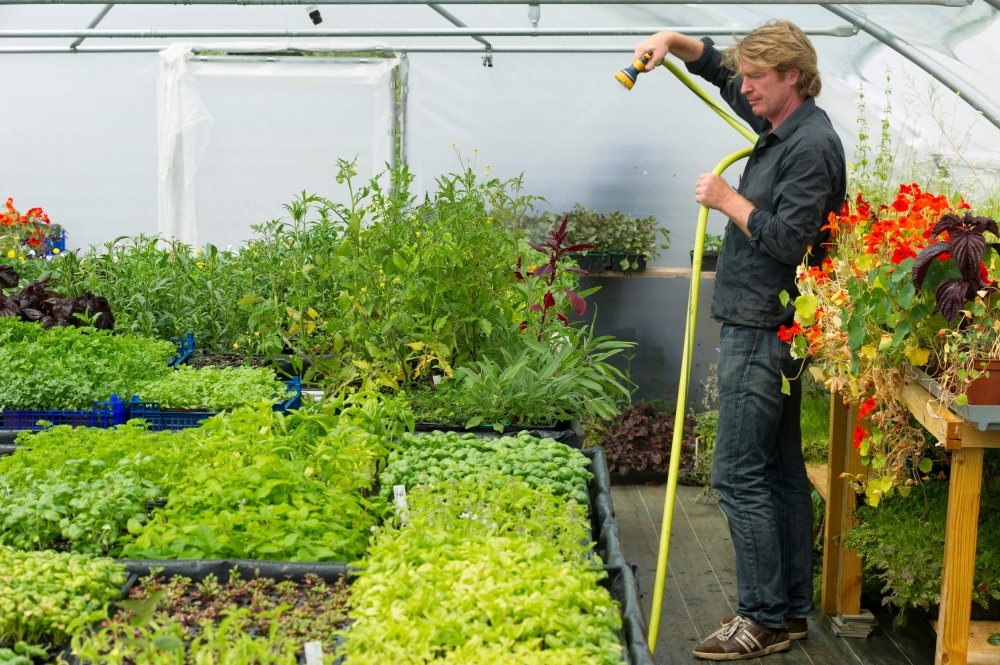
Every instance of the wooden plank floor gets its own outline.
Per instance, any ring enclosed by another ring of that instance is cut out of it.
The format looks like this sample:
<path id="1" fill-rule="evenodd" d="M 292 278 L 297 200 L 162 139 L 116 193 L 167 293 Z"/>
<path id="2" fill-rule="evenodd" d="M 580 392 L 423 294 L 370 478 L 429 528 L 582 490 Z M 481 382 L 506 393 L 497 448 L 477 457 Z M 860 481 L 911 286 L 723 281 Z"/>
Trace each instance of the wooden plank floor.
<path id="1" fill-rule="evenodd" d="M 717 629 L 722 616 L 733 613 L 738 603 L 735 579 L 735 558 L 725 517 L 714 498 L 699 488 L 679 487 L 678 491 L 660 629 L 654 655 L 657 664 L 706 663 L 693 658 L 691 651 L 694 645 Z M 793 642 L 789 651 L 746 662 L 774 665 L 834 665 L 842 663 L 868 665 L 932 665 L 935 637 L 927 623 L 912 618 L 905 628 L 893 630 L 889 614 L 878 613 L 879 627 L 868 639 L 839 638 L 834 635 L 830 619 L 818 612 L 810 622 L 809 639 Z M 612 494 L 626 559 L 637 564 L 644 612 L 650 615 L 665 486 L 614 486 Z"/>

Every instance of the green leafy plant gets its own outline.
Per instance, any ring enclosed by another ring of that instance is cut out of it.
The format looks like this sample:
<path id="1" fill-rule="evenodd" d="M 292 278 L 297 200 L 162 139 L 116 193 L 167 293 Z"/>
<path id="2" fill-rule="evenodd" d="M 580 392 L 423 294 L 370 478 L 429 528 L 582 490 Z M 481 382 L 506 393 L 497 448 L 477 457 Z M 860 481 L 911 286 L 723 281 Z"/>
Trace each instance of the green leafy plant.
<path id="1" fill-rule="evenodd" d="M 719 254 L 721 253 L 723 238 L 721 235 L 706 233 L 705 236 L 703 254 Z"/>
<path id="2" fill-rule="evenodd" d="M 587 469 L 590 463 L 587 457 L 563 444 L 550 439 L 537 439 L 524 432 L 515 437 L 503 437 L 495 439 L 479 438 L 472 434 L 434 432 L 429 434 L 405 434 L 400 442 L 404 450 L 390 452 L 388 465 L 380 477 L 382 497 L 391 497 L 394 485 L 414 486 L 419 485 L 432 485 L 449 480 L 473 479 L 492 472 L 497 472 L 523 480 L 533 487 L 545 485 L 555 494 L 571 496 L 580 504 L 588 504 L 587 483 L 593 476 Z"/>
<path id="3" fill-rule="evenodd" d="M 148 481 L 140 480 L 125 464 L 96 480 L 80 480 L 75 477 L 80 467 L 94 465 L 104 466 L 103 462 L 72 460 L 56 471 L 48 471 L 44 478 L 27 477 L 28 486 L 0 496 L 0 545 L 8 545 L 24 550 L 65 549 L 83 554 L 116 556 L 122 550 L 118 540 L 129 530 L 146 521 L 146 502 L 159 498 L 160 490 Z"/>
<path id="4" fill-rule="evenodd" d="M 566 220 L 569 240 L 572 244 L 587 244 L 593 246 L 579 250 L 583 254 L 591 253 L 604 254 L 626 254 L 636 256 L 645 256 L 649 261 L 660 257 L 660 250 L 669 248 L 669 230 L 657 227 L 655 217 L 633 218 L 620 212 L 603 214 L 577 204 L 571 211 L 558 215 L 548 212 L 530 220 L 527 225 L 535 242 L 541 242 L 543 237 L 559 226 L 561 220 Z M 621 260 L 621 269 L 638 268 L 637 261 Z M 663 236 L 663 243 L 657 243 L 657 236 Z"/>
<path id="5" fill-rule="evenodd" d="M 614 341 L 612 337 L 592 337 L 588 331 L 568 326 L 559 337 L 544 343 L 525 335 L 520 339 L 521 347 L 517 352 L 503 350 L 500 361 L 487 359 L 458 368 L 456 377 L 461 383 L 457 396 L 460 403 L 476 414 L 464 424 L 468 427 L 490 422 L 501 432 L 506 423 L 540 425 L 550 425 L 558 421 L 568 421 L 580 416 L 609 417 L 618 412 L 618 401 L 631 398 L 628 389 L 622 385 L 625 376 L 606 360 L 629 347 L 631 343 Z"/>
<path id="6" fill-rule="evenodd" d="M 82 555 L 49 551 L 37 552 L 22 552 L 0 545 L 0 644 L 14 645 L 21 641 L 33 645 L 52 645 L 65 641 L 78 628 L 106 617 L 107 602 L 120 596 L 119 588 L 126 582 L 125 567 L 109 559 L 94 559 Z"/>
<path id="7" fill-rule="evenodd" d="M 289 391 L 285 383 L 277 380 L 273 368 L 227 368 L 221 369 L 210 367 L 196 369 L 181 365 L 177 370 L 157 379 L 140 383 L 137 387 L 137 393 L 143 401 L 158 402 L 164 409 L 204 409 L 214 411 L 228 410 L 241 406 L 269 400 L 283 400 Z"/>
<path id="8" fill-rule="evenodd" d="M 109 332 L 86 328 L 54 328 L 48 331 L 35 324 L 0 317 L 0 409 L 90 409 L 95 401 L 107 401 L 112 394 L 123 396 L 133 395 L 141 382 L 167 375 L 171 370 L 166 364 L 175 353 L 175 346 L 170 342 L 113 335 Z"/>
<path id="9" fill-rule="evenodd" d="M 597 582 L 606 574 L 580 557 L 584 520 L 580 505 L 554 497 L 546 487 L 534 488 L 509 478 L 487 475 L 464 482 L 450 482 L 409 492 L 405 509 L 406 527 L 381 529 L 353 589 L 352 627 L 345 635 L 345 661 L 353 665 L 427 662 L 439 659 L 465 663 L 564 663 L 609 664 L 621 661 L 621 647 L 616 634 L 622 623 L 617 605 Z"/>
<path id="10" fill-rule="evenodd" d="M 351 589 L 345 577 L 332 585 L 315 575 L 307 574 L 301 582 L 258 577 L 249 580 L 241 579 L 238 569 L 233 568 L 224 584 L 212 574 L 196 584 L 190 578 L 178 575 L 167 579 L 157 573 L 144 577 L 130 590 L 123 609 L 114 616 L 112 623 L 129 625 L 150 599 L 156 603 L 149 620 L 161 623 L 174 619 L 184 630 L 184 640 L 189 641 L 199 634 L 206 623 L 216 625 L 233 609 L 248 609 L 250 619 L 242 628 L 252 636 L 267 636 L 273 642 L 294 646 L 300 652 L 305 642 L 320 641 L 328 654 L 334 652 L 336 631 L 346 624 Z M 271 623 L 277 624 L 276 632 L 271 633 Z"/>

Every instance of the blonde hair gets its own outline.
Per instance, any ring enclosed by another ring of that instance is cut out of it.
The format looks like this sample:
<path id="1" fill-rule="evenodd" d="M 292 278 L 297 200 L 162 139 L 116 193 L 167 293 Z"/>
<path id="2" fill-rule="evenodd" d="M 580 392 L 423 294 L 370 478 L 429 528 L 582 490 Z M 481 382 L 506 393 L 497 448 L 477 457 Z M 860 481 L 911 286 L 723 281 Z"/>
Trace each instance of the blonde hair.
<path id="1" fill-rule="evenodd" d="M 800 74 L 796 88 L 799 93 L 807 98 L 819 96 L 822 85 L 817 63 L 817 54 L 810 40 L 800 28 L 790 21 L 782 19 L 769 21 L 755 29 L 725 50 L 723 54 L 723 65 L 735 72 L 739 72 L 742 61 L 761 70 L 774 69 L 782 78 L 791 67 L 799 68 Z"/>

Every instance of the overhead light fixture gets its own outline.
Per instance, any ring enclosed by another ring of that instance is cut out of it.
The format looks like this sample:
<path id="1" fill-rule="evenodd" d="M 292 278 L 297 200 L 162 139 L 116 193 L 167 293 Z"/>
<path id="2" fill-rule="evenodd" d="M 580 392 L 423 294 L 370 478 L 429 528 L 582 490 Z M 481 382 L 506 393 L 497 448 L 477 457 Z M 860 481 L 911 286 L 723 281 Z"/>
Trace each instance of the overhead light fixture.
<path id="1" fill-rule="evenodd" d="M 528 4 L 528 18 L 532 28 L 537 28 L 539 23 L 540 15 L 540 5 L 536 3 L 534 4 Z"/>
<path id="2" fill-rule="evenodd" d="M 307 6 L 307 10 L 308 14 L 314 25 L 319 25 L 323 20 L 316 4 L 312 4 Z"/>

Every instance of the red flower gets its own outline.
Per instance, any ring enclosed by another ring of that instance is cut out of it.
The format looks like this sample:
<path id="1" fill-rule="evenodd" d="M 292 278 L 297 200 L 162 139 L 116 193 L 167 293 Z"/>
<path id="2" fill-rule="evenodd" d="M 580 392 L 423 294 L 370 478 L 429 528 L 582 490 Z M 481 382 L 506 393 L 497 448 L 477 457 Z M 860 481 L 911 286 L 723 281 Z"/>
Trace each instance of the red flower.
<path id="1" fill-rule="evenodd" d="M 853 447 L 856 449 L 860 449 L 862 441 L 867 438 L 868 434 L 866 430 L 862 427 L 860 425 L 856 425 L 855 430 L 853 434 Z"/>
<path id="2" fill-rule="evenodd" d="M 971 206 L 967 203 L 965 202 L 963 197 L 960 197 L 960 202 L 958 206 L 957 205 L 957 209 L 971 209 Z"/>
<path id="3" fill-rule="evenodd" d="M 790 342 L 795 335 L 803 332 L 799 323 L 796 321 L 792 327 L 781 326 L 777 334 L 782 341 Z"/>
<path id="4" fill-rule="evenodd" d="M 951 258 L 951 253 L 949 252 L 943 252 L 938 256 L 939 260 L 944 261 Z"/>
<path id="5" fill-rule="evenodd" d="M 891 259 L 892 263 L 899 265 L 904 260 L 908 258 L 914 258 L 918 255 L 908 246 L 903 246 L 901 247 L 897 247 L 894 251 Z"/>
<path id="6" fill-rule="evenodd" d="M 996 281 L 989 279 L 988 269 L 982 261 L 980 267 L 980 279 L 983 284 L 992 284 Z"/>
<path id="7" fill-rule="evenodd" d="M 904 196 L 900 195 L 893 203 L 891 207 L 898 212 L 906 212 L 910 207 L 910 203 L 908 199 Z"/>
<path id="8" fill-rule="evenodd" d="M 876 402 L 874 398 L 869 398 L 861 403 L 859 407 L 859 411 L 858 415 L 859 419 L 863 419 L 869 415 L 876 407 Z"/>

